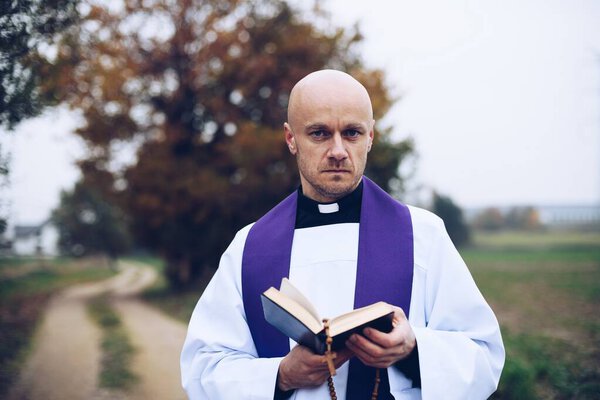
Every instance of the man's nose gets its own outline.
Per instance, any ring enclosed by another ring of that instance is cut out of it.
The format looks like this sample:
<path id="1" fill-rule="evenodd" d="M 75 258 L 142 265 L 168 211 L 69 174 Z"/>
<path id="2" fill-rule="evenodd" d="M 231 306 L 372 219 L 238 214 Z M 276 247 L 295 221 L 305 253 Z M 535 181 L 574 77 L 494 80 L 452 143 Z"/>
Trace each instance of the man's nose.
<path id="1" fill-rule="evenodd" d="M 348 157 L 348 153 L 345 147 L 345 144 L 342 138 L 341 134 L 336 132 L 333 136 L 331 141 L 331 145 L 328 156 L 335 159 L 339 161 L 344 159 Z"/>

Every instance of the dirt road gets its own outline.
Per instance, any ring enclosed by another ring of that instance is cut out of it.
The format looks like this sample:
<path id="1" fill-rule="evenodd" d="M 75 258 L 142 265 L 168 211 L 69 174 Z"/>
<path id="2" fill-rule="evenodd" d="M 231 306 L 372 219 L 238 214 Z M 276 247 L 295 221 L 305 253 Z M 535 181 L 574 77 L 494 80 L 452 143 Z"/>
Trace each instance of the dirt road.
<path id="1" fill-rule="evenodd" d="M 148 306 L 134 296 L 153 283 L 157 277 L 156 270 L 138 263 L 122 262 L 120 266 L 121 272 L 113 278 L 97 283 L 74 286 L 55 296 L 49 304 L 43 321 L 35 336 L 32 351 L 22 371 L 19 382 L 12 388 L 8 398 L 12 400 L 128 399 L 175 400 L 187 398 L 180 386 L 179 355 L 185 336 L 186 329 L 185 325 Z M 119 314 L 136 350 L 132 371 L 140 378 L 138 383 L 125 393 L 98 388 L 98 375 L 100 367 L 100 349 L 101 331 L 89 318 L 86 311 L 86 301 L 102 293 L 108 293 Z"/>

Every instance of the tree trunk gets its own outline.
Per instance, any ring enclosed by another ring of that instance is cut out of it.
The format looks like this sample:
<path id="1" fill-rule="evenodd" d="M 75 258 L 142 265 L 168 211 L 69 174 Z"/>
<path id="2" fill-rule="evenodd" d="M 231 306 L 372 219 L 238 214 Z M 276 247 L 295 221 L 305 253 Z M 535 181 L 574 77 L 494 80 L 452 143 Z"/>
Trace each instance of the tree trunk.
<path id="1" fill-rule="evenodd" d="M 168 257 L 166 262 L 167 266 L 165 271 L 167 279 L 171 288 L 178 290 L 190 285 L 192 278 L 191 263 L 189 257 L 185 256 L 179 257 Z"/>

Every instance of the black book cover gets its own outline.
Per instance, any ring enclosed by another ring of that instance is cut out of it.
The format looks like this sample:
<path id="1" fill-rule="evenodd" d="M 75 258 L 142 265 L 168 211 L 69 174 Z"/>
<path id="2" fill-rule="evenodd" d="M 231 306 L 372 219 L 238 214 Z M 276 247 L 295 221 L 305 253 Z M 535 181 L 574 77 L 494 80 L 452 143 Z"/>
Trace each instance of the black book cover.
<path id="1" fill-rule="evenodd" d="M 262 294 L 261 299 L 265 318 L 268 322 L 294 341 L 307 347 L 317 354 L 324 354 L 326 350 L 326 336 L 323 329 L 317 335 L 293 315 L 276 303 Z M 364 328 L 368 326 L 386 333 L 392 330 L 393 311 L 383 316 L 360 325 L 339 334 L 333 337 L 332 350 L 335 351 L 343 348 L 350 335 L 356 332 L 361 333 Z"/>

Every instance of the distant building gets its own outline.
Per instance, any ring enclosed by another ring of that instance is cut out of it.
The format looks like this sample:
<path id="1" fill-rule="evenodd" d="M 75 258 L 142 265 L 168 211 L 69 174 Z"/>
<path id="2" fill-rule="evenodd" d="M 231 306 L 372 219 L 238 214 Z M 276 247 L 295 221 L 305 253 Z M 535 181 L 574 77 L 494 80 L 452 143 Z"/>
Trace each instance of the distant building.
<path id="1" fill-rule="evenodd" d="M 600 229 L 600 205 L 579 205 L 549 206 L 542 205 L 529 207 L 536 211 L 540 224 L 549 228 Z M 475 208 L 465 210 L 466 218 L 469 224 L 473 224 L 478 216 L 487 211 L 492 210 L 496 210 L 505 218 L 511 211 L 528 208 L 521 206 L 511 206 L 513 207 L 503 206 L 505 207 Z"/>
<path id="2" fill-rule="evenodd" d="M 20 256 L 57 256 L 59 253 L 58 245 L 59 235 L 57 228 L 51 222 L 47 221 L 39 225 L 33 226 L 15 225 L 12 240 L 12 254 Z"/>
<path id="3" fill-rule="evenodd" d="M 543 206 L 537 207 L 541 221 L 544 225 L 560 227 L 595 226 L 600 226 L 600 206 L 588 205 L 590 206 Z"/>

